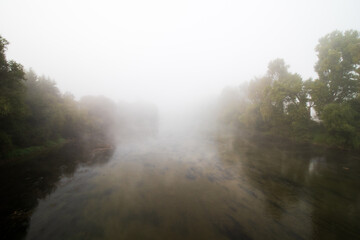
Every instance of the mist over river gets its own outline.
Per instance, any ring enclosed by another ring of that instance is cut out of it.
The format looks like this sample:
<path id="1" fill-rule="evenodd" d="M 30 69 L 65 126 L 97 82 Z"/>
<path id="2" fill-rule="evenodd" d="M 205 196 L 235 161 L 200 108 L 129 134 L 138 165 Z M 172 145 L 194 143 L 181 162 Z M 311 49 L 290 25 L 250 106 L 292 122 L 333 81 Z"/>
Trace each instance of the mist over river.
<path id="1" fill-rule="evenodd" d="M 300 240 L 360 239 L 360 0 L 276 1 L 209 1 L 205 0 L 185 1 L 146 0 L 126 1 L 92 1 L 0 0 L 0 240 Z"/>
<path id="2" fill-rule="evenodd" d="M 359 158 L 349 153 L 336 151 L 321 151 L 308 146 L 296 147 L 281 147 L 271 143 L 260 143 L 234 136 L 229 132 L 224 131 L 213 132 L 201 131 L 197 128 L 187 127 L 180 131 L 160 130 L 156 136 L 148 137 L 134 137 L 120 143 L 110 158 L 92 165 L 82 164 L 71 174 L 62 176 L 56 184 L 55 190 L 40 199 L 31 217 L 26 239 L 354 239 L 360 236 L 360 209 L 359 200 L 360 178 Z"/>

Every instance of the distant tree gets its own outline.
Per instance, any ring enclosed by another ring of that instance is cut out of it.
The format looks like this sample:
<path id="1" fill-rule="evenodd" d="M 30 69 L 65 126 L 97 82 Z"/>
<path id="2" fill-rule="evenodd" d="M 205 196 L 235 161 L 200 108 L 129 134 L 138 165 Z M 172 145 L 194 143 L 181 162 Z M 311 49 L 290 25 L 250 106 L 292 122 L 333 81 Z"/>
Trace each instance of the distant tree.
<path id="1" fill-rule="evenodd" d="M 115 128 L 117 115 L 117 111 L 116 104 L 110 99 L 106 97 L 102 96 L 85 96 L 80 99 L 79 104 L 80 108 L 86 113 L 86 122 L 83 123 L 86 124 L 88 132 L 92 135 L 95 135 L 103 139 L 114 139 L 115 134 Z"/>
<path id="2" fill-rule="evenodd" d="M 62 129 L 61 134 L 64 138 L 72 138 L 72 139 L 81 137 L 82 134 L 86 131 L 87 125 L 86 116 L 85 111 L 81 111 L 79 104 L 75 99 L 75 98 L 72 94 L 67 92 L 68 93 L 63 94 L 62 97 L 62 110 L 63 114 L 64 122 Z"/>
<path id="3" fill-rule="evenodd" d="M 26 88 L 27 88 L 25 100 L 28 109 L 28 113 L 24 124 L 28 126 L 27 131 L 26 129 L 28 141 L 23 144 L 28 145 L 40 145 L 49 140 L 57 139 L 61 136 L 60 130 L 62 129 L 64 122 L 64 116 L 62 106 L 62 97 L 59 90 L 56 86 L 55 82 L 48 78 L 43 76 L 39 77 L 31 70 L 26 75 Z M 31 143 L 27 142 L 31 141 Z"/>
<path id="4" fill-rule="evenodd" d="M 263 130 L 269 130 L 284 133 L 291 131 L 298 131 L 305 128 L 310 120 L 310 108 L 307 104 L 307 92 L 300 75 L 288 72 L 288 68 L 283 59 L 275 59 L 269 63 L 267 74 L 261 78 L 254 79 L 249 85 L 248 97 L 252 105 L 249 106 L 244 119 L 247 123 L 253 122 Z"/>
<path id="5" fill-rule="evenodd" d="M 232 87 L 228 87 L 224 88 L 220 96 L 219 105 L 219 119 L 221 122 L 229 125 L 233 125 L 238 123 L 239 122 L 239 118 L 244 111 L 245 106 L 244 101 L 245 101 L 244 97 L 246 97 L 242 93 L 246 92 L 247 85 L 243 85 L 239 88 Z"/>

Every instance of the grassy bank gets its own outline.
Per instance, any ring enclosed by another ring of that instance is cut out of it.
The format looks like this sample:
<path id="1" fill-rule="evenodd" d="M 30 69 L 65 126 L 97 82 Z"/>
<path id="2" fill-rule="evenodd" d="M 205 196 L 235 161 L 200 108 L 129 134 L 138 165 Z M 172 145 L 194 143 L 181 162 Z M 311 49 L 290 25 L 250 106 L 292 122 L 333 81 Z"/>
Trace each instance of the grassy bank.
<path id="1" fill-rule="evenodd" d="M 5 160 L 16 160 L 24 158 L 34 157 L 45 153 L 53 150 L 57 148 L 60 148 L 70 141 L 66 139 L 62 138 L 58 138 L 60 139 L 49 141 L 47 141 L 44 145 L 38 146 L 33 146 L 25 148 L 16 148 L 8 152 L 4 157 Z"/>
<path id="2" fill-rule="evenodd" d="M 305 145 L 323 149 L 323 150 L 330 149 L 335 149 L 345 151 L 354 152 L 358 152 L 360 151 L 359 147 L 347 145 L 344 143 L 340 144 L 334 139 L 325 132 L 323 131 L 315 131 L 309 134 L 305 137 L 289 136 L 285 134 L 278 134 L 271 132 L 266 132 L 254 131 L 250 132 L 248 131 L 245 133 L 241 133 L 241 135 L 248 137 L 253 140 L 261 144 L 274 144 L 286 147 L 290 147 L 305 146 Z"/>

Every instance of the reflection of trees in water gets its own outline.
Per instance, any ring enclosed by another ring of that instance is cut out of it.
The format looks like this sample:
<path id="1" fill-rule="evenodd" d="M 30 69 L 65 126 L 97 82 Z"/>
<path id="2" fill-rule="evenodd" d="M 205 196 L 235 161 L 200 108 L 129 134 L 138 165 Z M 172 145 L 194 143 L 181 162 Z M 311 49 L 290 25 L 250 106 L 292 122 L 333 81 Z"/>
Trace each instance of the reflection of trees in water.
<path id="1" fill-rule="evenodd" d="M 241 169 L 241 173 L 245 174 L 250 185 L 264 194 L 264 207 L 267 212 L 275 221 L 279 221 L 285 215 L 292 214 L 295 208 L 297 214 L 305 215 L 312 227 L 312 236 L 316 239 L 352 239 L 356 236 L 360 236 L 360 207 L 359 202 L 360 176 L 355 172 L 360 170 L 359 159 L 355 159 L 350 153 L 334 151 L 319 151 L 308 146 L 295 147 L 290 145 L 281 145 L 269 142 L 257 142 L 241 139 L 229 139 L 227 150 L 231 150 L 232 157 L 223 157 L 222 160 L 225 164 L 236 165 L 233 160 L 235 156 L 238 165 Z M 287 224 L 305 224 L 300 222 Z"/>
<path id="2" fill-rule="evenodd" d="M 242 139 L 237 139 L 233 140 L 230 140 L 231 148 L 233 150 L 232 155 L 236 157 L 241 163 L 241 172 L 246 174 L 248 182 L 254 187 L 263 193 L 265 199 L 265 208 L 272 217 L 279 219 L 287 207 L 297 203 L 299 194 L 301 193 L 302 188 L 307 180 L 308 161 L 306 157 L 309 153 L 298 151 L 293 151 L 289 152 L 263 145 L 259 145 L 254 142 L 246 141 Z M 226 163 L 230 163 L 228 159 Z"/>
<path id="3" fill-rule="evenodd" d="M 332 151 L 326 154 L 326 163 L 322 162 L 322 159 L 315 159 L 315 164 L 319 165 L 323 164 L 312 178 L 308 186 L 311 190 L 313 207 L 312 210 L 313 232 L 315 239 L 358 239 L 360 235 L 360 195 L 359 191 L 360 187 L 360 175 L 358 174 L 360 170 L 360 159 L 348 152 Z"/>
<path id="4" fill-rule="evenodd" d="M 38 204 L 38 200 L 44 198 L 55 190 L 60 179 L 64 176 L 69 177 L 73 176 L 79 164 L 91 165 L 96 164 L 104 164 L 110 159 L 113 149 L 105 149 L 96 152 L 92 151 L 86 146 L 74 143 L 70 143 L 60 149 L 55 150 L 48 154 L 31 159 L 26 159 L 16 162 L 8 162 L 0 166 L 0 179 L 1 183 L 0 190 L 1 194 L 0 201 L 0 224 L 2 239 L 19 239 L 25 236 L 30 220 L 31 214 Z"/>

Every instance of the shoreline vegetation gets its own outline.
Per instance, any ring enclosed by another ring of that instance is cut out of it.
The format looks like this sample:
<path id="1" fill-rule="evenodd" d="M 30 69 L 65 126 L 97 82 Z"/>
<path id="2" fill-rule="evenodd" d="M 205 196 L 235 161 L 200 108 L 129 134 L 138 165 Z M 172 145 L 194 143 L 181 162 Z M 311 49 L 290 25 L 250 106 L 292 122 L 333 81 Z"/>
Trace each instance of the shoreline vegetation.
<path id="1" fill-rule="evenodd" d="M 55 151 L 59 150 L 67 145 L 76 144 L 83 144 L 87 146 L 89 153 L 92 157 L 107 151 L 112 151 L 116 148 L 114 145 L 109 143 L 97 144 L 82 143 L 78 140 L 72 139 L 66 139 L 60 138 L 53 141 L 47 141 L 44 145 L 38 146 L 34 146 L 23 148 L 18 148 L 13 150 L 6 155 L 4 161 L 0 162 L 0 166 L 10 162 L 14 162 L 18 163 L 22 161 L 30 161 L 35 158 L 41 156 L 45 156 Z"/>
<path id="2" fill-rule="evenodd" d="M 52 192 L 56 187 L 60 179 L 64 177 L 72 177 L 79 165 L 91 166 L 103 164 L 110 160 L 115 149 L 115 145 L 125 136 L 130 135 L 138 130 L 149 135 L 154 134 L 157 124 L 157 108 L 150 104 L 140 103 L 131 104 L 124 102 L 116 103 L 103 96 L 85 96 L 78 100 L 70 93 L 61 93 L 53 80 L 44 76 L 39 76 L 31 69 L 26 72 L 21 64 L 6 59 L 6 53 L 8 42 L 0 36 L 0 183 L 0 194 L 0 231 L 4 239 L 22 239 L 26 234 L 32 211 L 36 208 L 38 201 Z M 141 118 L 141 122 L 136 120 Z"/>
<path id="3" fill-rule="evenodd" d="M 357 147 L 357 149 L 346 147 L 339 145 L 335 145 L 327 144 L 323 142 L 317 142 L 306 139 L 296 138 L 291 138 L 286 136 L 282 136 L 276 135 L 272 133 L 256 132 L 248 132 L 246 138 L 240 136 L 240 139 L 244 139 L 250 142 L 255 142 L 260 145 L 268 145 L 275 146 L 281 148 L 299 148 L 304 147 L 316 149 L 319 151 L 330 151 L 334 150 L 338 151 L 353 152 L 355 153 L 360 151 Z"/>
<path id="4" fill-rule="evenodd" d="M 47 141 L 44 145 L 38 146 L 32 146 L 24 148 L 16 148 L 11 151 L 5 155 L 5 159 L 8 161 L 15 161 L 19 160 L 23 158 L 31 158 L 35 157 L 39 155 L 45 154 L 55 149 L 61 148 L 62 147 L 66 144 L 68 144 L 72 140 L 60 138 L 54 141 Z"/>
<path id="5" fill-rule="evenodd" d="M 283 59 L 276 59 L 270 62 L 266 74 L 261 77 L 257 77 L 235 88 L 225 88 L 220 96 L 219 121 L 225 125 L 232 126 L 236 129 L 243 130 L 263 135 L 263 137 L 271 136 L 275 138 L 279 137 L 301 143 L 309 143 L 319 146 L 358 151 L 360 147 L 360 37 L 358 31 L 349 30 L 344 32 L 335 31 L 322 37 L 315 49 L 318 59 L 315 65 L 315 70 L 318 75 L 317 79 L 303 80 L 300 74 L 288 72 L 289 67 Z"/>
<path id="6" fill-rule="evenodd" d="M 17 161 L 21 158 L 33 155 L 38 156 L 41 152 L 45 153 L 53 148 L 59 147 L 70 141 L 76 141 L 89 146 L 91 148 L 102 148 L 106 146 L 113 146 L 125 136 L 133 134 L 138 131 L 143 134 L 153 135 L 157 130 L 157 108 L 152 104 L 140 102 L 133 103 L 121 102 L 116 103 L 112 100 L 103 96 L 85 96 L 78 100 L 70 93 L 61 93 L 54 81 L 47 77 L 38 75 L 31 69 L 26 72 L 21 64 L 6 59 L 6 53 L 8 42 L 0 36 L 0 156 L 0 162 L 11 160 Z"/>
<path id="7" fill-rule="evenodd" d="M 319 135 L 315 135 L 318 133 L 313 133 L 312 138 L 304 138 L 296 136 L 295 137 L 290 135 L 284 134 L 279 134 L 271 132 L 266 132 L 259 130 L 245 130 L 241 127 L 237 126 L 236 127 L 232 126 L 233 132 L 237 132 L 237 134 L 231 134 L 236 138 L 246 142 L 251 142 L 256 143 L 260 145 L 273 145 L 280 148 L 285 147 L 299 147 L 304 146 L 316 148 L 321 148 L 322 151 L 333 150 L 343 151 L 356 153 L 360 151 L 359 146 L 353 146 L 338 144 L 334 144 L 335 141 L 326 139 L 327 135 L 324 129 Z"/>
<path id="8" fill-rule="evenodd" d="M 6 238 L 20 238 L 25 236 L 31 214 L 40 199 L 53 191 L 62 176 L 71 176 L 80 164 L 102 164 L 108 162 L 114 152 L 115 146 L 125 138 L 133 136 L 155 136 L 158 128 L 158 113 L 155 105 L 144 103 L 116 103 L 104 96 L 86 96 L 77 101 L 71 93 L 60 93 L 55 82 L 47 77 L 36 75 L 33 70 L 25 71 L 21 65 L 13 61 L 7 61 L 5 53 L 8 42 L 0 36 L 0 179 L 4 184 L 0 185 L 0 192 L 6 195 L 1 197 L 0 220 L 1 231 Z M 321 38 L 316 48 L 318 59 L 315 68 L 319 78 L 304 81 L 299 74 L 289 72 L 284 60 L 278 59 L 270 62 L 266 74 L 234 88 L 225 88 L 220 96 L 217 112 L 217 124 L 225 129 L 222 133 L 228 131 L 237 138 L 236 148 L 241 150 L 241 144 L 262 144 L 301 147 L 310 143 L 315 148 L 333 148 L 350 151 L 360 151 L 360 38 L 358 31 L 335 31 Z"/>
<path id="9" fill-rule="evenodd" d="M 83 142 L 72 140 L 61 140 L 56 144 L 52 144 L 52 146 L 36 153 L 27 155 L 22 158 L 0 162 L 0 181 L 5 184 L 0 185 L 0 192 L 3 194 L 0 201 L 1 205 L 0 210 L 0 230 L 4 239 L 23 239 L 26 234 L 30 221 L 31 216 L 39 201 L 56 189 L 60 179 L 64 177 L 70 177 L 75 173 L 79 166 L 85 166 L 100 165 L 109 161 L 113 154 L 114 150 L 111 146 L 100 148 L 93 148 L 99 145 L 93 144 L 84 144 Z"/>
<path id="10" fill-rule="evenodd" d="M 261 77 L 257 77 L 236 87 L 228 87 L 223 90 L 218 102 L 218 123 L 268 138 L 270 136 L 298 143 L 306 143 L 333 148 L 352 150 L 360 150 L 360 39 L 358 31 L 350 30 L 345 32 L 335 31 L 321 38 L 315 49 L 318 57 L 315 68 L 319 78 L 303 80 L 300 74 L 289 72 L 289 67 L 283 59 L 275 59 L 269 63 L 267 72 Z M 6 59 L 7 41 L 0 36 L 0 93 L 0 160 L 15 159 L 41 152 L 63 144 L 68 141 L 98 142 L 99 147 L 110 145 L 120 141 L 119 136 L 128 136 L 139 133 L 153 135 L 157 132 L 158 119 L 157 107 L 151 104 L 131 104 L 122 102 L 116 103 L 104 96 L 86 96 L 77 101 L 71 93 L 61 93 L 53 80 L 44 76 L 38 76 L 32 69 L 25 71 L 21 64 Z"/>

